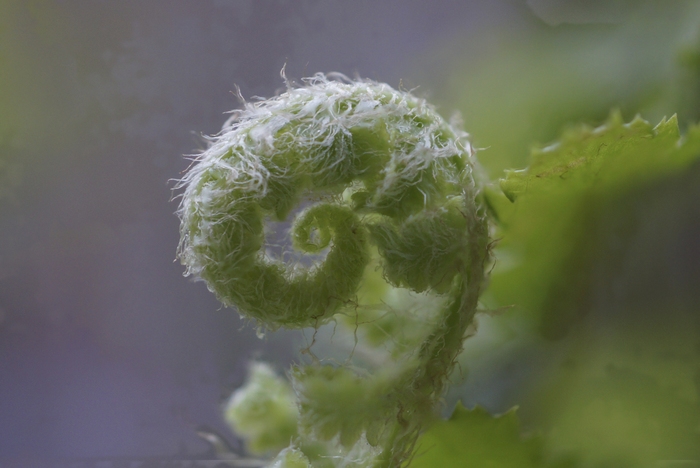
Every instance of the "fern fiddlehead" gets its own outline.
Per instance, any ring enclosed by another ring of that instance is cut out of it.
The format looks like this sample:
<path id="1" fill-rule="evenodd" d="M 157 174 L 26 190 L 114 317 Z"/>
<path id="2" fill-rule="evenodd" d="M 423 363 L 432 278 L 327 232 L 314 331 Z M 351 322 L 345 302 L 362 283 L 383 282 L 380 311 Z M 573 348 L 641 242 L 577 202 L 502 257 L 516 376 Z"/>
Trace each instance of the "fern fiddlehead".
<path id="1" fill-rule="evenodd" d="M 189 273 L 204 280 L 221 301 L 268 329 L 318 327 L 331 321 L 366 322 L 365 347 L 389 342 L 386 359 L 363 368 L 315 364 L 293 368 L 291 375 L 299 409 L 300 436 L 293 447 L 282 452 L 275 463 L 303 459 L 311 466 L 399 466 L 408 456 L 418 431 L 430 421 L 476 309 L 488 254 L 488 231 L 474 175 L 473 151 L 464 133 L 453 128 L 425 101 L 381 83 L 369 81 L 331 80 L 320 74 L 272 99 L 249 104 L 233 115 L 182 179 L 180 258 Z M 297 252 L 326 255 L 311 266 L 290 265 L 266 253 L 266 221 L 285 221 L 294 216 L 290 237 Z M 391 331 L 408 338 L 398 347 Z M 303 451 L 311 442 L 325 444 L 323 448 Z M 407 302 L 411 302 L 409 318 L 400 315 Z"/>

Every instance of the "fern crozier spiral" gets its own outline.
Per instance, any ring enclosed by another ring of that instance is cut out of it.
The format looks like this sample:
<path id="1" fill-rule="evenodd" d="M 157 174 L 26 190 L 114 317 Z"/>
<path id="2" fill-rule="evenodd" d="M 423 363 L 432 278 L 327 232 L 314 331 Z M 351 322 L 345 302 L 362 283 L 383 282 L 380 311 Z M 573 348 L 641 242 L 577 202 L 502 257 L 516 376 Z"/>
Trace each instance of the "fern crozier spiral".
<path id="1" fill-rule="evenodd" d="M 237 307 L 241 314 L 255 319 L 266 328 L 317 326 L 331 318 L 342 304 L 352 299 L 369 258 L 368 243 L 375 244 L 384 258 L 386 278 L 395 285 L 421 291 L 431 288 L 446 291 L 458 270 L 465 237 L 464 202 L 465 187 L 473 192 L 472 150 L 465 133 L 455 130 L 424 100 L 374 81 L 337 81 L 318 74 L 300 87 L 289 86 L 286 92 L 272 99 L 249 104 L 234 113 L 180 182 L 184 189 L 179 214 L 182 223 L 179 256 L 190 274 L 202 279 L 224 304 Z M 311 254 L 331 245 L 323 263 L 300 270 L 265 255 L 265 219 L 282 221 L 303 202 L 314 199 L 325 200 L 299 213 L 291 231 L 295 248 Z M 437 243 L 427 256 L 415 250 L 431 238 Z M 453 257 L 447 264 L 438 256 Z"/>

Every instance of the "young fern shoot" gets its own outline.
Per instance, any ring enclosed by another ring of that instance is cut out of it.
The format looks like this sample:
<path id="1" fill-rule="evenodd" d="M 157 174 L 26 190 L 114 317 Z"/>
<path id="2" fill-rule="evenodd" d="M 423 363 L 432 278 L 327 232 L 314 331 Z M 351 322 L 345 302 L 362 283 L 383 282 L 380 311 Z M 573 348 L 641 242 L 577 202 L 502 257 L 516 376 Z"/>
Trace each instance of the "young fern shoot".
<path id="1" fill-rule="evenodd" d="M 475 175 L 476 163 L 466 133 L 452 127 L 426 101 L 372 80 L 332 79 L 319 74 L 271 99 L 248 104 L 234 114 L 198 157 L 179 185 L 184 189 L 178 213 L 182 221 L 179 257 L 190 275 L 203 280 L 220 301 L 265 329 L 318 327 L 331 321 L 350 326 L 362 347 L 387 351 L 381 360 L 364 367 L 317 362 L 296 366 L 290 373 L 298 409 L 298 432 L 270 466 L 344 466 L 399 467 L 408 459 L 419 431 L 432 421 L 467 330 L 473 321 L 489 255 L 488 228 Z M 290 235 L 294 249 L 306 255 L 326 255 L 310 266 L 290 265 L 266 253 L 265 222 L 292 221 Z"/>

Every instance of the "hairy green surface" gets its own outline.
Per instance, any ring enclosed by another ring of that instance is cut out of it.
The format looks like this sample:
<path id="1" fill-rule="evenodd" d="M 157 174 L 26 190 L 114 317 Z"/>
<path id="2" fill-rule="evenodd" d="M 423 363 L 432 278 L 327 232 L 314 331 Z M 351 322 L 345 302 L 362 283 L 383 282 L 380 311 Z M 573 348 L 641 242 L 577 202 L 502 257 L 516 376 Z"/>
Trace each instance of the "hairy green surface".
<path id="1" fill-rule="evenodd" d="M 364 433 L 369 442 L 376 446 L 378 442 L 378 433 L 392 417 L 392 411 L 397 399 L 391 397 L 393 383 L 388 375 L 375 379 L 363 379 L 347 368 L 326 366 L 316 367 L 294 368 L 293 375 L 302 416 L 300 423 L 303 431 L 310 433 L 321 440 L 330 440 L 337 436 L 344 447 L 352 447 Z"/>
<path id="2" fill-rule="evenodd" d="M 466 133 L 451 126 L 425 101 L 375 81 L 331 80 L 319 74 L 269 100 L 249 104 L 237 111 L 194 163 L 182 181 L 180 258 L 189 273 L 204 281 L 221 301 L 266 329 L 319 327 L 334 320 L 354 343 L 346 362 L 315 357 L 312 343 L 305 351 L 314 357 L 312 364 L 296 366 L 290 373 L 298 407 L 298 435 L 290 437 L 292 445 L 272 462 L 277 467 L 307 463 L 315 467 L 397 467 L 407 458 L 420 431 L 432 420 L 476 310 L 489 256 L 487 221 L 473 170 L 475 163 Z M 273 389 L 256 389 L 256 373 L 226 409 L 233 427 L 257 453 L 276 446 L 289 431 L 289 419 L 279 407 L 277 394 L 285 385 L 270 383 Z M 290 249 L 277 256 L 270 253 L 271 222 L 291 222 Z M 351 359 L 356 352 L 364 359 Z"/>
<path id="3" fill-rule="evenodd" d="M 445 293 L 457 271 L 453 259 L 464 255 L 462 239 L 467 222 L 455 225 L 456 214 L 463 206 L 463 190 L 473 190 L 469 144 L 423 101 L 382 84 L 365 82 L 347 84 L 318 77 L 309 81 L 313 86 L 291 88 L 282 96 L 247 106 L 230 120 L 182 181 L 185 190 L 180 210 L 183 236 L 179 254 L 189 273 L 202 278 L 224 304 L 233 306 L 268 329 L 315 327 L 331 319 L 341 305 L 353 299 L 369 258 L 367 226 L 384 259 L 384 271 L 389 282 L 421 292 L 432 286 Z M 291 230 L 295 248 L 304 253 L 317 253 L 332 243 L 324 262 L 311 268 L 285 264 L 264 254 L 266 219 L 285 221 L 293 210 L 313 199 L 325 200 L 298 214 Z M 418 242 L 425 241 L 433 232 L 440 240 L 436 258 L 414 258 Z M 448 255 L 453 266 L 443 266 Z M 397 224 L 407 225 L 398 235 Z M 467 257 L 455 261 L 466 264 Z"/>

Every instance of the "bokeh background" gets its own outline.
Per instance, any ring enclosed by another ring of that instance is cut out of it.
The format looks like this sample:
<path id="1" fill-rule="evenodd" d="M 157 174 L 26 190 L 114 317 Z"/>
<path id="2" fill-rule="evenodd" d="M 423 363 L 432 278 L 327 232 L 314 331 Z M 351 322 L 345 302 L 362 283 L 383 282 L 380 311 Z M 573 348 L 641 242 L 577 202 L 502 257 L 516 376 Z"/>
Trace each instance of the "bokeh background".
<path id="1" fill-rule="evenodd" d="M 531 147 L 551 141 L 564 129 L 579 122 L 599 125 L 615 107 L 629 120 L 638 112 L 652 122 L 677 112 L 683 128 L 700 117 L 700 7 L 693 1 L 433 0 L 167 0 L 0 0 L 0 461 L 126 457 L 207 458 L 214 449 L 195 433 L 202 426 L 218 432 L 240 451 L 240 444 L 222 421 L 221 403 L 243 381 L 249 359 L 267 359 L 283 369 L 296 358 L 298 335 L 278 332 L 259 340 L 254 327 L 218 304 L 203 284 L 186 279 L 175 256 L 179 235 L 172 189 L 188 163 L 185 157 L 206 145 L 202 135 L 217 133 L 228 111 L 240 105 L 233 92 L 238 85 L 244 98 L 273 95 L 283 87 L 281 68 L 292 81 L 319 72 L 333 71 L 383 81 L 430 99 L 447 118 L 459 111 L 488 176 L 496 180 L 507 167 L 525 168 Z M 498 412 L 520 402 L 525 429 L 554 430 L 560 446 L 577 447 L 569 438 L 583 418 L 572 408 L 602 389 L 616 395 L 644 388 L 639 405 L 654 408 L 653 415 L 692 415 L 682 428 L 700 425 L 697 384 L 700 377 L 696 286 L 700 277 L 700 216 L 696 172 L 641 193 L 605 214 L 617 228 L 598 234 L 615 255 L 598 252 L 584 291 L 601 291 L 573 326 L 542 332 L 536 311 L 513 310 L 497 318 L 485 318 L 462 359 L 466 374 L 449 396 Z M 561 367 L 582 369 L 580 362 L 595 362 L 583 373 L 557 380 Z M 640 427 L 620 409 L 618 432 Z M 667 426 L 652 423 L 633 441 L 646 440 Z M 591 448 L 595 452 L 599 431 L 594 420 L 587 428 Z M 484 309 L 513 305 L 486 295 Z M 684 431 L 683 448 L 700 440 Z M 581 394 L 564 402 L 550 395 Z M 693 453 L 679 449 L 649 456 Z"/>

